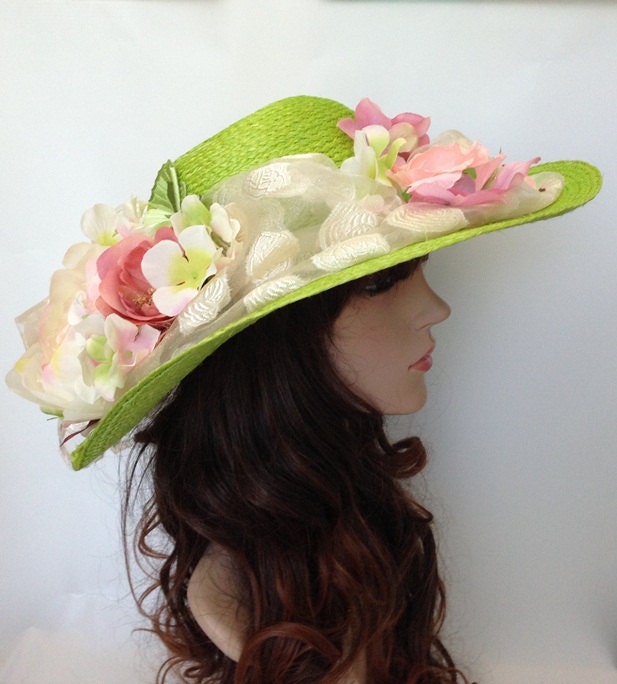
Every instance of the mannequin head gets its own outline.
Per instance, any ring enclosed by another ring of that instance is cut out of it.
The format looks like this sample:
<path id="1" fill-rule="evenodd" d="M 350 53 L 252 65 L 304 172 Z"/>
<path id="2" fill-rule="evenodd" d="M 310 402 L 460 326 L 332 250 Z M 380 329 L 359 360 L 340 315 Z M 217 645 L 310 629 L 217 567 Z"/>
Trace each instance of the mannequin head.
<path id="1" fill-rule="evenodd" d="M 436 324 L 447 315 L 447 306 L 428 289 L 417 260 L 341 286 L 276 311 L 229 340 L 192 372 L 138 434 L 141 464 L 152 484 L 151 498 L 137 529 L 138 551 L 161 562 L 147 593 L 160 588 L 163 600 L 147 614 L 172 653 L 168 666 L 179 668 L 190 682 L 217 675 L 221 682 L 293 682 L 290 672 L 299 672 L 297 681 L 337 681 L 363 653 L 366 657 L 368 682 L 387 672 L 395 682 L 409 672 L 425 673 L 435 667 L 434 682 L 453 681 L 452 664 L 436 636 L 443 614 L 442 586 L 437 573 L 430 514 L 409 496 L 398 479 L 417 473 L 425 463 L 425 451 L 416 437 L 391 445 L 384 432 L 382 410 L 365 390 L 358 371 L 352 384 L 345 377 L 353 360 L 343 352 L 366 302 L 389 301 L 393 312 L 413 288 L 432 312 L 426 320 Z M 212 543 L 224 549 L 232 561 L 239 600 L 249 619 L 244 650 L 238 664 L 223 655 L 198 627 L 187 605 L 186 589 L 193 570 Z M 432 346 L 429 323 L 412 332 L 421 336 L 418 359 Z M 419 382 L 407 393 L 415 402 L 425 394 Z M 162 548 L 153 541 L 162 529 L 167 539 Z M 136 464 L 131 482 L 144 482 Z"/>

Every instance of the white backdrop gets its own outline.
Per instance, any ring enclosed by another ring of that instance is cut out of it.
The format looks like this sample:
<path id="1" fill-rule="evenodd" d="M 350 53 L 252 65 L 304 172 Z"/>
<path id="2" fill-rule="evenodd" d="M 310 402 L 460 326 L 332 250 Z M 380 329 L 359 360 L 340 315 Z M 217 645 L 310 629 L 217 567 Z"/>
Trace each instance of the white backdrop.
<path id="1" fill-rule="evenodd" d="M 596 202 L 560 219 L 477 239 L 433 256 L 428 277 L 454 310 L 451 319 L 438 328 L 430 403 L 411 423 L 430 448 L 431 464 L 415 487 L 435 514 L 450 598 L 446 637 L 461 664 L 483 684 L 617 683 L 617 546 L 616 447 L 617 234 L 615 230 L 617 4 L 585 1 L 361 0 L 3 0 L 0 4 L 2 275 L 2 369 L 4 374 L 21 351 L 12 318 L 45 295 L 49 277 L 69 244 L 78 241 L 80 213 L 95 202 L 120 203 L 133 193 L 146 198 L 158 167 L 239 117 L 274 99 L 300 93 L 328 96 L 352 105 L 367 94 L 391 114 L 409 110 L 432 115 L 434 133 L 452 126 L 517 160 L 540 154 L 545 160 L 583 157 L 604 170 L 606 186 Z M 154 682 L 149 641 L 130 632 L 139 620 L 127 594 L 120 542 L 116 458 L 112 455 L 84 472 L 72 473 L 56 453 L 54 425 L 4 387 L 0 389 L 2 417 L 2 476 L 0 480 L 0 682 L 127 684 Z M 409 429 L 401 419 L 394 429 Z"/>

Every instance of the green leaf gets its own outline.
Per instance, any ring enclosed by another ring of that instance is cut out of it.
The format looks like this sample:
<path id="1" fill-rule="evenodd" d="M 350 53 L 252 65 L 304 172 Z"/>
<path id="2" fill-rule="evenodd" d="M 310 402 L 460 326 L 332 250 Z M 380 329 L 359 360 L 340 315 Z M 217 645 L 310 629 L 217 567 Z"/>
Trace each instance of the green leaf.
<path id="1" fill-rule="evenodd" d="M 183 192 L 182 194 L 178 179 L 176 169 L 172 161 L 167 161 L 161 168 L 158 173 L 152 191 L 149 206 L 166 212 L 170 215 L 180 210 Z"/>

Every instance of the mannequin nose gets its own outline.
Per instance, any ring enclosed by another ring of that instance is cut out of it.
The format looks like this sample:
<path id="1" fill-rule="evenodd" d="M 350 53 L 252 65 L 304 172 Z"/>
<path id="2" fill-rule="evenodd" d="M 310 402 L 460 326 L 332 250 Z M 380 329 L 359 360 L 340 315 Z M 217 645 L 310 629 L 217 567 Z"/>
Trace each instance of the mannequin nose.
<path id="1" fill-rule="evenodd" d="M 433 306 L 432 316 L 434 320 L 430 325 L 436 325 L 446 320 L 451 315 L 451 308 L 447 302 L 440 297 L 431 289 L 432 297 L 434 301 Z"/>
<path id="2" fill-rule="evenodd" d="M 419 328 L 430 327 L 439 324 L 445 320 L 450 316 L 451 310 L 450 306 L 432 289 L 424 278 L 424 283 L 425 289 L 423 305 L 421 313 L 419 317 Z"/>

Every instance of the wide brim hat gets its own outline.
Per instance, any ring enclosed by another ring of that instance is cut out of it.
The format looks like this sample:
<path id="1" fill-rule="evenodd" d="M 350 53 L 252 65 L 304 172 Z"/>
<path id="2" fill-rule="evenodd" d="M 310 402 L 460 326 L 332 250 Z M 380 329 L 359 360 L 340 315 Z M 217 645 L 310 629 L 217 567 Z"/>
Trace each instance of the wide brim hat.
<path id="1" fill-rule="evenodd" d="M 330 99 L 302 96 L 277 101 L 243 118 L 160 169 L 148 204 L 134 200 L 115 209 L 96 205 L 81 222 L 92 243 L 72 246 L 62 269 L 54 275 L 49 298 L 18 318 L 27 351 L 6 379 L 10 387 L 59 418 L 64 449 L 74 469 L 81 469 L 122 440 L 194 369 L 228 339 L 275 310 L 347 282 L 486 233 L 558 216 L 590 201 L 601 188 L 600 172 L 584 161 L 557 161 L 524 167 L 504 164 L 501 155 L 489 159 L 483 148 L 451 130 L 432 144 L 425 133 L 429 120 L 409 113 L 390 119 L 367 99 L 354 111 Z M 469 165 L 464 169 L 426 169 L 454 150 Z"/>

